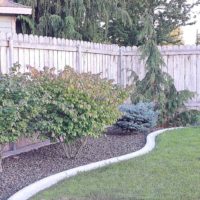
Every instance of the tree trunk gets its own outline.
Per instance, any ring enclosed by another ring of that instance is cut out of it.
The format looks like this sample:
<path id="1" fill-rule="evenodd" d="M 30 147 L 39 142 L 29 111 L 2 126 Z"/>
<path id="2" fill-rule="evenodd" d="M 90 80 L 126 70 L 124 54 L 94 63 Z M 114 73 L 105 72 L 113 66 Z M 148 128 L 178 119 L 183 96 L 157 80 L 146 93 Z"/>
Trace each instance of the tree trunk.
<path id="1" fill-rule="evenodd" d="M 80 140 L 81 144 L 76 146 L 76 150 L 75 148 L 73 152 L 73 143 L 68 142 L 64 142 L 66 141 L 61 137 L 57 139 L 59 140 L 59 141 L 62 146 L 63 149 L 65 154 L 66 158 L 70 159 L 74 159 L 77 158 L 77 157 L 80 153 L 84 147 L 87 143 L 88 138 L 87 137 L 83 138 Z"/>
<path id="2" fill-rule="evenodd" d="M 87 137 L 85 138 L 84 139 L 81 143 L 81 146 L 78 148 L 76 153 L 75 154 L 74 158 L 77 158 L 80 153 L 83 149 L 87 143 L 88 138 Z"/>
<path id="3" fill-rule="evenodd" d="M 62 142 L 61 143 L 61 144 L 63 148 L 66 158 L 70 159 L 68 158 L 70 158 L 70 153 L 68 147 L 68 145 L 66 143 Z"/>

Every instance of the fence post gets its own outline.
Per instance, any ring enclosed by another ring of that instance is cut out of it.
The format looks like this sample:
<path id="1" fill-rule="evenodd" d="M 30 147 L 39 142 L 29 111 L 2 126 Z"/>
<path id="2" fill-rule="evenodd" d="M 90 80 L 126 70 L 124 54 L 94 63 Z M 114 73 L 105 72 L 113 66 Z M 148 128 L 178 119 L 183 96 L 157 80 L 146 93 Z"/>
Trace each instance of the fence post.
<path id="1" fill-rule="evenodd" d="M 119 61 L 118 74 L 118 84 L 122 85 L 122 50 L 120 46 L 119 49 Z"/>
<path id="2" fill-rule="evenodd" d="M 82 72 L 82 52 L 81 45 L 77 45 L 77 72 L 80 73 Z"/>
<path id="3" fill-rule="evenodd" d="M 120 47 L 119 51 L 120 67 L 119 66 L 120 72 L 119 71 L 120 77 L 120 85 L 124 87 L 125 89 L 126 85 L 126 66 L 124 66 L 123 61 L 123 55 L 124 57 L 123 53 L 123 49 Z"/>

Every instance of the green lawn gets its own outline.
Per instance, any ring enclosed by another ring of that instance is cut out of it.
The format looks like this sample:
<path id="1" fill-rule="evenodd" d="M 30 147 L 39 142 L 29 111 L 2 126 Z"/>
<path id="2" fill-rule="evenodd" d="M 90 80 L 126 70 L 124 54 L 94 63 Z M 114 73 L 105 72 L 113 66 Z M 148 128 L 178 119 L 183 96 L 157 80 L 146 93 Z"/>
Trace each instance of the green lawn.
<path id="1" fill-rule="evenodd" d="M 45 191 L 34 198 L 34 200 L 90 200 L 88 199 L 97 200 L 132 200 L 136 199 L 139 200 L 148 199 L 155 200 L 159 199 L 166 200 L 200 200 L 200 128 L 187 128 L 165 133 L 157 138 L 157 148 L 149 154 L 129 161 L 103 168 L 99 170 L 81 174 L 79 176 L 69 179 L 46 191 Z"/>

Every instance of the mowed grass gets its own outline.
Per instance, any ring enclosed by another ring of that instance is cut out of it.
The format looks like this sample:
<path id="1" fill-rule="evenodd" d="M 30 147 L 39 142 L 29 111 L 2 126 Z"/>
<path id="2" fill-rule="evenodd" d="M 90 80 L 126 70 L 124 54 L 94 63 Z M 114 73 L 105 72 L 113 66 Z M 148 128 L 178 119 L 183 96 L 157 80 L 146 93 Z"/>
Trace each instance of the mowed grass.
<path id="1" fill-rule="evenodd" d="M 157 138 L 157 146 L 150 154 L 125 162 L 107 167 L 94 171 L 82 174 L 73 178 L 69 179 L 46 191 L 36 196 L 33 200 L 123 200 L 132 200 L 137 199 L 144 200 L 148 199 L 157 200 L 200 200 L 200 128 L 188 128 L 186 129 L 181 129 L 165 133 Z"/>

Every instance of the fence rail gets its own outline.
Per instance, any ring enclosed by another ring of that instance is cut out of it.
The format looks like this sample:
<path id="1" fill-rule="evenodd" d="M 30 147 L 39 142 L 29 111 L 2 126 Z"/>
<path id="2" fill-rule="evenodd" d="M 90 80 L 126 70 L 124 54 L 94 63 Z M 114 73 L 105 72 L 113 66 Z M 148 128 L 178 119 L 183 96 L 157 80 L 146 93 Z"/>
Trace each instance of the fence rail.
<path id="1" fill-rule="evenodd" d="M 31 35 L 13 34 L 15 35 L 0 33 L 0 71 L 3 73 L 8 73 L 11 66 L 15 63 L 19 63 L 21 66 L 21 72 L 28 72 L 27 66 L 33 66 L 39 69 L 43 69 L 43 67 L 55 67 L 58 71 L 63 69 L 67 65 L 72 66 L 76 71 L 81 72 L 101 73 L 103 78 L 113 79 L 115 83 L 120 84 L 124 86 L 131 83 L 128 77 L 130 76 L 131 70 L 135 71 L 141 80 L 145 75 L 145 68 L 144 63 L 140 58 L 140 53 L 136 47 L 120 47 L 116 45 L 100 44 L 81 41 L 75 41 L 57 38 L 46 37 Z M 163 66 L 163 71 L 168 72 L 174 79 L 175 85 L 178 90 L 188 89 L 197 93 L 196 97 L 191 101 L 187 103 L 191 106 L 194 107 L 200 106 L 200 46 L 164 46 L 159 48 L 163 55 L 166 66 Z"/>

